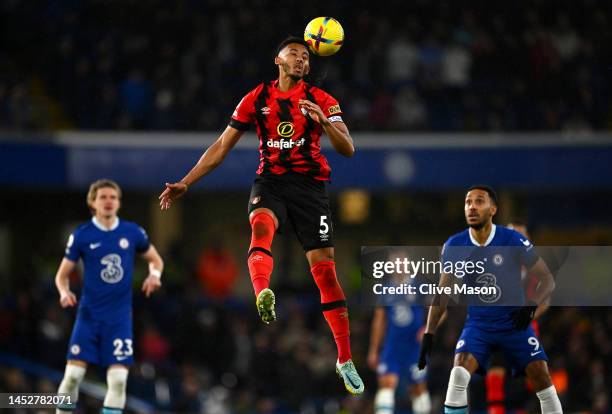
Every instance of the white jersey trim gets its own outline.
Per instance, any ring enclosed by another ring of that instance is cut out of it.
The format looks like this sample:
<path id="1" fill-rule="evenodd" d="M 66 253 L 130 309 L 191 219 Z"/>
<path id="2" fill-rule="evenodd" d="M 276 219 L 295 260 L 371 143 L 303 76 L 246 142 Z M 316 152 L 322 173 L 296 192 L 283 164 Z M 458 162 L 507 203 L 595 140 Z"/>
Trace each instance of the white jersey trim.
<path id="1" fill-rule="evenodd" d="M 494 224 L 493 223 L 491 231 L 486 241 L 485 242 L 482 246 L 488 246 L 492 241 L 495 236 L 496 230 L 496 225 Z M 470 239 L 472 243 L 476 246 L 481 246 L 477 241 L 472 234 L 472 228 L 470 228 L 468 232 L 469 232 Z"/>
<path id="2" fill-rule="evenodd" d="M 107 228 L 102 225 L 95 217 L 92 217 L 92 222 L 96 227 L 102 231 L 106 232 L 115 230 L 119 225 L 119 218 L 117 217 L 115 221 L 111 226 L 110 228 Z"/>

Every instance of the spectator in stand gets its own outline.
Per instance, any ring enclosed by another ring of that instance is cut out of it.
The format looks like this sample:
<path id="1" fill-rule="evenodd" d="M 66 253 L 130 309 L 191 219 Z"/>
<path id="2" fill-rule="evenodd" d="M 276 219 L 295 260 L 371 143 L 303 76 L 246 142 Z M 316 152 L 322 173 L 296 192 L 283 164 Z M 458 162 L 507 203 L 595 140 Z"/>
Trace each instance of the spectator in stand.
<path id="1" fill-rule="evenodd" d="M 476 9 L 468 2 L 411 3 L 408 13 L 395 14 L 390 11 L 405 4 L 392 0 L 384 9 L 373 5 L 349 9 L 330 4 L 325 13 L 339 18 L 348 36 L 341 53 L 320 63 L 326 70 L 318 80 L 352 92 L 345 116 L 355 130 L 381 129 L 462 131 L 471 130 L 606 129 L 612 122 L 611 79 L 608 75 L 608 41 L 612 36 L 612 3 L 583 1 L 559 3 L 540 2 L 521 7 L 496 2 Z M 274 77 L 267 70 L 266 50 L 279 42 L 278 33 L 300 32 L 286 22 L 301 20 L 312 11 L 299 7 L 245 7 L 231 15 L 224 3 L 202 5 L 196 2 L 161 2 L 154 0 L 155 8 L 146 3 L 72 2 L 59 6 L 51 2 L 48 8 L 28 8 L 24 2 L 9 2 L 2 8 L 6 33 L 19 33 L 23 27 L 30 27 L 29 36 L 15 36 L 10 57 L 17 73 L 27 73 L 44 81 L 47 93 L 58 103 L 77 129 L 215 129 L 224 123 L 240 93 L 255 79 Z M 0 94 L 0 119 L 8 119 L 3 124 L 26 130 L 41 126 L 36 114 L 47 112 L 38 105 L 33 105 L 26 91 L 16 86 Z M 419 122 L 404 122 L 405 105 L 414 105 L 415 100 L 424 102 L 424 116 L 419 115 Z M 492 95 L 506 108 L 503 114 L 488 105 Z M 404 87 L 412 87 L 415 99 L 406 100 Z M 373 113 L 369 123 L 364 111 Z M 353 101 L 357 102 L 355 112 L 350 111 Z"/>

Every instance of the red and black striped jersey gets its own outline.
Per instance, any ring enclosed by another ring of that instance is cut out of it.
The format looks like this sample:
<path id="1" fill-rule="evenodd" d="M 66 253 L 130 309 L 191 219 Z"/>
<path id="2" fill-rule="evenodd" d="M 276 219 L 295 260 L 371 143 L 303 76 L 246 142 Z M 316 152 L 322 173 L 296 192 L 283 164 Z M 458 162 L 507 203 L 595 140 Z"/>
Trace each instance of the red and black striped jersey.
<path id="1" fill-rule="evenodd" d="M 259 140 L 260 163 L 256 174 L 263 175 L 271 174 L 280 175 L 290 171 L 310 176 L 315 179 L 326 181 L 330 179 L 331 168 L 321 150 L 320 140 L 323 130 L 320 125 L 302 112 L 298 105 L 300 99 L 307 99 L 319 105 L 325 115 L 333 122 L 342 121 L 340 108 L 337 100 L 323 90 L 301 81 L 291 90 L 283 92 L 277 88 L 278 80 L 260 84 L 242 99 L 231 117 L 230 126 L 240 130 L 247 130 L 254 122 Z"/>

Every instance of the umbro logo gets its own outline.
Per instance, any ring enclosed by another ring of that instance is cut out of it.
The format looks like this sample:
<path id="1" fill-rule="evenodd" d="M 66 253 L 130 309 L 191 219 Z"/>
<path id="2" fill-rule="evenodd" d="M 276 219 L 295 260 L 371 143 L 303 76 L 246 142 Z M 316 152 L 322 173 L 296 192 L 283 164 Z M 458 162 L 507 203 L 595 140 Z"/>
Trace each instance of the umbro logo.
<path id="1" fill-rule="evenodd" d="M 260 262 L 264 260 L 263 256 L 261 255 L 254 255 L 250 257 L 248 261 L 250 262 L 248 263 Z"/>
<path id="2" fill-rule="evenodd" d="M 269 107 L 265 106 L 266 107 L 261 108 L 261 113 L 264 115 L 269 115 L 271 113 L 271 109 Z"/>
<path id="3" fill-rule="evenodd" d="M 99 242 L 97 243 L 90 243 L 89 246 L 91 250 L 97 249 L 97 248 L 101 246 L 101 243 Z"/>

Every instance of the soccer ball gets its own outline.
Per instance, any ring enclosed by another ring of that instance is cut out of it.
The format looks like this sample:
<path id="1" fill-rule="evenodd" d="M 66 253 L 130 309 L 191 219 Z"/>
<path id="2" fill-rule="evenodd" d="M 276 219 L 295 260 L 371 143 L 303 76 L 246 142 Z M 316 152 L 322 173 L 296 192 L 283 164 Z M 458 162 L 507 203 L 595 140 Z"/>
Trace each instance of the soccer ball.
<path id="1" fill-rule="evenodd" d="M 320 56 L 329 56 L 335 54 L 342 46 L 344 39 L 344 31 L 341 25 L 336 19 L 329 17 L 317 17 L 309 22 L 304 31 L 304 39 L 313 53 Z"/>

